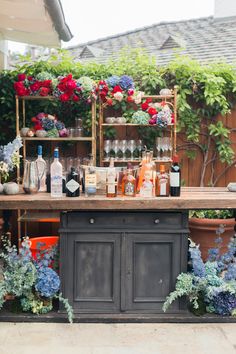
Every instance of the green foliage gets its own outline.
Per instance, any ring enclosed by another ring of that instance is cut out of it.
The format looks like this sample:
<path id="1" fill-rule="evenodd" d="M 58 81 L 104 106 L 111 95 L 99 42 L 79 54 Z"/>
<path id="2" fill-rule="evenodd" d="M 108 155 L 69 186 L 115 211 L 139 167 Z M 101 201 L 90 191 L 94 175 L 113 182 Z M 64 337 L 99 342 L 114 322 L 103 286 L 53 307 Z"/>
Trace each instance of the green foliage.
<path id="1" fill-rule="evenodd" d="M 17 66 L 15 71 L 3 71 L 0 75 L 0 105 L 1 126 L 0 139 L 1 143 L 6 143 L 15 136 L 15 103 L 13 85 L 14 80 L 19 72 L 35 75 L 45 72 L 52 73 L 55 77 L 71 73 L 76 78 L 87 76 L 95 80 L 105 79 L 111 75 L 121 75 L 126 74 L 133 77 L 136 84 L 136 88 L 143 91 L 147 94 L 158 94 L 161 88 L 178 86 L 178 130 L 185 131 L 188 142 L 199 143 L 204 149 L 204 143 L 200 138 L 202 131 L 207 132 L 214 141 L 218 158 L 223 163 L 231 164 L 234 156 L 229 136 L 229 131 L 221 121 L 217 123 L 216 118 L 218 114 L 227 115 L 236 102 L 236 73 L 233 66 L 223 63 L 203 65 L 187 57 L 178 57 L 165 67 L 157 67 L 156 59 L 140 49 L 123 48 L 118 57 L 103 64 L 93 62 L 84 64 L 75 61 L 66 50 L 61 50 L 57 55 L 53 55 L 46 61 L 40 61 Z M 85 133 L 90 134 L 90 117 L 89 108 L 77 103 L 69 104 L 63 104 L 59 102 L 49 102 L 45 100 L 45 102 L 27 102 L 27 124 L 33 115 L 41 111 L 57 115 L 60 120 L 64 121 L 67 126 L 73 125 L 74 116 L 82 116 L 84 120 Z M 112 136 L 113 132 L 107 132 L 107 137 Z"/>
<path id="2" fill-rule="evenodd" d="M 191 217 L 198 218 L 219 219 L 227 219 L 232 218 L 234 217 L 233 210 L 230 210 L 225 209 L 221 210 L 193 210 L 189 212 L 189 216 Z"/>

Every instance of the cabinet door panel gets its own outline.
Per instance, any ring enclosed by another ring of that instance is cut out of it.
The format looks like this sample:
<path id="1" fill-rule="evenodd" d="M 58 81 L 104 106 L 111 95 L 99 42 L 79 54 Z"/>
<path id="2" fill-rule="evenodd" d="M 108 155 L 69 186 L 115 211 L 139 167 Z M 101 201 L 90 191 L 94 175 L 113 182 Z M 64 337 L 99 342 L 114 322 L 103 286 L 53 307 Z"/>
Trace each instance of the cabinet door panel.
<path id="1" fill-rule="evenodd" d="M 174 288 L 177 275 L 181 272 L 181 263 L 180 259 L 181 245 L 181 234 L 168 235 L 154 234 L 141 234 L 125 234 L 126 251 L 127 250 L 125 262 L 125 287 L 126 289 L 123 310 L 131 311 L 154 312 L 162 312 L 162 306 L 166 297 Z M 177 302 L 172 306 L 172 310 L 179 309 L 179 303 Z"/>
<path id="2" fill-rule="evenodd" d="M 76 233 L 68 234 L 68 252 L 71 256 L 67 268 L 68 278 L 64 281 L 68 284 L 65 287 L 65 293 L 68 288 L 68 295 L 73 294 L 71 301 L 75 312 L 118 312 L 120 309 L 120 235 L 111 233 L 98 233 Z"/>

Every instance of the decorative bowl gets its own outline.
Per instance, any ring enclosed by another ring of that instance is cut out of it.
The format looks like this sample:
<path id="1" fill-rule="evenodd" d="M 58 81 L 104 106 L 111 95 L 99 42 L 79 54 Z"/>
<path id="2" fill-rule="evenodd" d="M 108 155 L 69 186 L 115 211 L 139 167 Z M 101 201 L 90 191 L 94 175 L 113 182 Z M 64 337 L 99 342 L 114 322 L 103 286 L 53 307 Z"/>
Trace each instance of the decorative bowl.
<path id="1" fill-rule="evenodd" d="M 227 185 L 227 189 L 231 192 L 236 192 L 236 182 L 232 182 Z"/>
<path id="2" fill-rule="evenodd" d="M 126 122 L 126 118 L 122 117 L 117 117 L 116 119 L 116 123 L 119 124 L 125 124 Z"/>
<path id="3" fill-rule="evenodd" d="M 20 130 L 20 134 L 22 137 L 26 137 L 28 132 L 30 128 L 26 127 L 24 127 Z"/>
<path id="4" fill-rule="evenodd" d="M 165 96 L 170 96 L 172 93 L 170 89 L 166 88 L 160 90 L 160 95 Z"/>
<path id="5" fill-rule="evenodd" d="M 19 185 L 17 183 L 13 182 L 8 182 L 3 184 L 3 190 L 5 194 L 10 195 L 18 194 L 19 192 Z"/>
<path id="6" fill-rule="evenodd" d="M 105 118 L 106 123 L 109 124 L 114 124 L 116 122 L 116 118 L 114 117 L 109 117 Z"/>
<path id="7" fill-rule="evenodd" d="M 37 130 L 35 134 L 37 135 L 35 136 L 42 138 L 47 136 L 47 131 L 43 130 Z"/>

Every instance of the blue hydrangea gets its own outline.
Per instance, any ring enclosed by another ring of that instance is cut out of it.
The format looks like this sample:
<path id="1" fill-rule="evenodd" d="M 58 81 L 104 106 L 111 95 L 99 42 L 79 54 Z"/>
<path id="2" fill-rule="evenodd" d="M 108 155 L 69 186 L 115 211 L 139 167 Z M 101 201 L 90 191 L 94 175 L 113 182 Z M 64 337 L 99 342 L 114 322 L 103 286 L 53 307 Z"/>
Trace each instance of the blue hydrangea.
<path id="1" fill-rule="evenodd" d="M 44 130 L 48 131 L 55 128 L 55 124 L 53 120 L 48 118 L 44 118 L 43 120 L 42 118 L 42 126 Z"/>
<path id="2" fill-rule="evenodd" d="M 123 90 L 133 89 L 134 87 L 134 83 L 132 78 L 126 75 L 124 75 L 120 77 L 119 84 Z"/>
<path id="3" fill-rule="evenodd" d="M 200 251 L 198 246 L 192 247 L 190 245 L 189 250 L 192 263 L 193 271 L 194 275 L 198 277 L 204 277 L 206 276 L 206 272 L 204 263 L 201 257 L 201 251 Z"/>
<path id="4" fill-rule="evenodd" d="M 229 264 L 228 267 L 228 268 L 224 276 L 225 279 L 229 281 L 232 280 L 236 280 L 236 263 L 231 263 L 233 264 Z"/>
<path id="5" fill-rule="evenodd" d="M 163 128 L 167 127 L 168 124 L 171 120 L 171 114 L 169 110 L 165 111 L 161 110 L 163 111 L 158 112 L 157 114 L 156 123 L 159 127 Z"/>
<path id="6" fill-rule="evenodd" d="M 219 294 L 214 297 L 213 298 L 211 304 L 214 308 L 216 313 L 220 315 L 231 315 L 231 313 L 235 308 L 236 310 L 236 297 L 235 295 L 228 292 L 220 292 Z"/>
<path id="7" fill-rule="evenodd" d="M 55 124 L 55 126 L 57 130 L 61 130 L 65 128 L 65 124 L 63 122 L 59 121 L 58 120 Z"/>
<path id="8" fill-rule="evenodd" d="M 20 137 L 17 137 L 11 142 L 4 146 L 0 146 L 0 161 L 2 161 L 9 165 L 8 166 L 9 170 L 10 170 L 14 167 L 13 164 L 12 159 L 14 155 L 22 146 L 22 142 Z"/>
<path id="9" fill-rule="evenodd" d="M 212 248 L 208 250 L 208 260 L 213 262 L 214 261 L 219 257 L 219 248 Z"/>
<path id="10" fill-rule="evenodd" d="M 108 86 L 111 86 L 109 87 L 113 88 L 117 85 L 119 85 L 120 77 L 114 75 L 105 80 Z"/>
<path id="11" fill-rule="evenodd" d="M 41 295 L 39 296 L 48 297 L 46 298 L 52 297 L 57 294 L 60 288 L 60 280 L 58 274 L 52 269 L 48 267 L 41 267 L 39 271 L 38 272 L 37 278 L 35 286 L 36 291 Z"/>

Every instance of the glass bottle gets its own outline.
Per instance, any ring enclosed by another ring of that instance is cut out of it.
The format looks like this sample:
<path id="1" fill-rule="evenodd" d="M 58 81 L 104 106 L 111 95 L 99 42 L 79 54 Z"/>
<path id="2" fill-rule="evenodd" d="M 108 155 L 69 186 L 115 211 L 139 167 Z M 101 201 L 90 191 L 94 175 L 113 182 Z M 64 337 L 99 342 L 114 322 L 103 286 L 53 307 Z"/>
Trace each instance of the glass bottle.
<path id="1" fill-rule="evenodd" d="M 80 188 L 79 179 L 79 175 L 74 167 L 71 167 L 71 169 L 67 176 L 66 189 L 66 196 L 69 197 L 76 197 L 80 196 Z"/>
<path id="2" fill-rule="evenodd" d="M 173 196 L 180 196 L 181 184 L 181 172 L 179 164 L 179 157 L 176 155 L 173 156 L 173 161 L 171 166 L 170 177 L 170 195 Z"/>
<path id="3" fill-rule="evenodd" d="M 149 181 L 151 182 L 153 186 L 152 188 L 154 188 L 154 175 L 155 163 L 154 165 L 152 160 L 153 154 L 153 152 L 149 151 L 144 151 L 146 152 L 143 152 L 142 162 L 139 175 L 139 179 L 137 188 L 137 192 L 141 192 L 141 188 L 142 189 L 142 193 L 144 191 L 142 188 L 143 187 L 143 183 Z"/>
<path id="4" fill-rule="evenodd" d="M 91 154 L 88 164 L 88 166 L 85 171 L 85 196 L 92 196 L 96 195 L 97 182 L 96 173 L 96 169 L 93 163 L 93 157 Z"/>
<path id="5" fill-rule="evenodd" d="M 157 197 L 164 196 L 164 197 L 169 196 L 169 177 L 168 173 L 166 173 L 165 169 L 165 165 L 160 165 L 160 173 L 157 174 L 156 179 L 156 195 Z"/>
<path id="6" fill-rule="evenodd" d="M 51 196 L 54 197 L 62 197 L 62 176 L 63 172 L 62 169 L 62 165 L 59 161 L 59 151 L 57 147 L 54 151 L 54 160 L 51 165 L 50 172 L 51 170 Z"/>
<path id="7" fill-rule="evenodd" d="M 123 178 L 122 183 L 122 195 L 124 196 L 135 197 L 136 195 L 136 180 L 134 176 L 133 175 L 133 170 L 131 169 L 127 169 L 126 173 Z"/>
<path id="8" fill-rule="evenodd" d="M 38 147 L 37 153 L 38 151 L 38 156 L 35 162 L 36 162 L 37 167 L 38 171 L 39 181 L 39 192 L 45 192 L 47 191 L 46 182 L 46 161 L 43 159 L 42 154 L 42 147 L 40 144 Z"/>
<path id="9" fill-rule="evenodd" d="M 107 170 L 106 181 L 106 196 L 109 197 L 116 197 L 117 195 L 117 175 L 116 170 L 114 166 L 114 158 L 111 158 L 110 160 L 110 164 Z"/>

